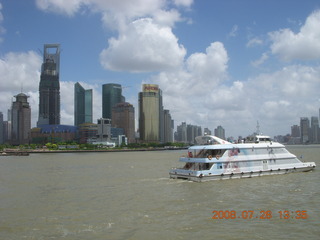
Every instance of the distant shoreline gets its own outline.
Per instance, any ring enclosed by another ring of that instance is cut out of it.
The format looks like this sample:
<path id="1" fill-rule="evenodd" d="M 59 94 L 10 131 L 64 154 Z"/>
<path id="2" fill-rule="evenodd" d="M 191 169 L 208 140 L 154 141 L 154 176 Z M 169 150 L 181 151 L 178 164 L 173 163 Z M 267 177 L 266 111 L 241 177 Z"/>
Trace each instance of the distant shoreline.
<path id="1" fill-rule="evenodd" d="M 91 150 L 47 150 L 43 149 L 39 150 L 40 149 L 34 150 L 23 150 L 25 151 L 17 150 L 19 151 L 15 150 L 4 151 L 0 153 L 0 156 L 24 156 L 35 153 L 81 153 L 106 152 L 130 152 L 149 151 L 163 151 L 182 150 L 186 150 L 187 148 L 188 147 L 184 147 L 180 148 L 151 148 L 131 149 L 111 149 Z"/>

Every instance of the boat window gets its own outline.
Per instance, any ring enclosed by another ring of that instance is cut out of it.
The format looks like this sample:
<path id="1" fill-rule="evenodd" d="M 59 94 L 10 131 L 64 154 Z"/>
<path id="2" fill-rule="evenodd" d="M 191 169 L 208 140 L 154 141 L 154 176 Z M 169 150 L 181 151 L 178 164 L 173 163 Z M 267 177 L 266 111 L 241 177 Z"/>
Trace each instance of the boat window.
<path id="1" fill-rule="evenodd" d="M 190 170 L 200 171 L 205 170 L 210 170 L 214 163 L 193 163 L 187 162 L 183 168 L 183 169 Z"/>
<path id="2" fill-rule="evenodd" d="M 214 158 L 218 156 L 219 157 L 221 157 L 224 153 L 227 150 L 223 149 L 203 149 L 199 150 L 195 150 L 195 153 L 193 155 L 194 157 L 199 158 L 208 158 L 206 157 L 210 156 Z"/>

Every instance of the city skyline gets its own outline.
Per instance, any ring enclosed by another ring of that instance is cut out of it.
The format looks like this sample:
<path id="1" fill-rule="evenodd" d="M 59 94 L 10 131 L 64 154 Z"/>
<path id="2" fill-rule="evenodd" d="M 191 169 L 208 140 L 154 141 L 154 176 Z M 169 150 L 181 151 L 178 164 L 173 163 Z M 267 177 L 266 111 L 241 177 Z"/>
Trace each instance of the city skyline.
<path id="1" fill-rule="evenodd" d="M 314 0 L 306 1 L 276 1 L 260 2 L 249 0 L 239 2 L 235 1 L 149 0 L 140 0 L 133 5 L 131 1 L 124 0 L 120 6 L 116 1 L 76 0 L 69 3 L 52 0 L 0 1 L 0 108 L 6 120 L 12 97 L 22 89 L 28 95 L 32 113 L 32 127 L 36 126 L 39 104 L 39 95 L 38 90 L 43 52 L 39 51 L 45 43 L 61 43 L 60 82 L 61 108 L 61 124 L 74 124 L 74 99 L 70 91 L 77 81 L 86 89 L 93 89 L 93 120 L 101 117 L 102 97 L 101 85 L 108 83 L 117 83 L 124 87 L 123 94 L 134 107 L 138 110 L 138 94 L 143 83 L 159 84 L 163 92 L 164 106 L 169 106 L 170 114 L 176 123 L 184 122 L 212 129 L 219 125 L 225 127 L 227 136 L 244 136 L 254 131 L 256 120 L 260 122 L 262 131 L 269 135 L 287 134 L 300 117 L 315 115 L 320 105 L 318 92 L 320 87 L 319 45 L 320 3 Z M 138 122 L 137 110 L 134 122 Z"/>

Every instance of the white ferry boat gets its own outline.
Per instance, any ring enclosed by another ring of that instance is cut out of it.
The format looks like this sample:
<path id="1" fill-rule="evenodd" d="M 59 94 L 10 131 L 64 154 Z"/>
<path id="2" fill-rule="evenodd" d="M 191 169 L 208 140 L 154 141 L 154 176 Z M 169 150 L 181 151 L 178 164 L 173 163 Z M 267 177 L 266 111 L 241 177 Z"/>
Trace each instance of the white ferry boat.
<path id="1" fill-rule="evenodd" d="M 211 180 L 216 180 L 242 178 L 248 178 L 258 176 L 292 173 L 293 172 L 309 171 L 316 167 L 315 162 L 302 162 L 293 154 L 288 151 L 285 146 L 279 143 L 271 141 L 269 136 L 256 135 L 254 141 L 249 143 L 245 142 L 234 144 L 214 136 L 200 136 L 195 138 L 198 145 L 188 148 L 187 156 L 180 157 L 180 162 L 184 163 L 183 168 L 174 168 L 169 172 L 170 178 L 174 178 L 185 179 L 199 182 Z"/>

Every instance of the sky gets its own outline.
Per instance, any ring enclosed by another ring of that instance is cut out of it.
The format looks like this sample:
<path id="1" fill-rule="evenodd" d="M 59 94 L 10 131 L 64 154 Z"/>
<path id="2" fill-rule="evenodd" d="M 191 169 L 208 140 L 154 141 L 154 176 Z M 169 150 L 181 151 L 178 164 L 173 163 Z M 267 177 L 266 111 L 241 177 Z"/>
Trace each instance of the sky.
<path id="1" fill-rule="evenodd" d="M 184 122 L 213 130 L 220 125 L 226 130 L 226 136 L 246 136 L 254 132 L 258 121 L 262 132 L 272 136 L 289 134 L 291 125 L 299 125 L 301 117 L 319 116 L 320 98 L 320 2 L 316 0 L 268 0 L 210 0 L 69 0 L 0 0 L 0 109 L 7 120 L 7 112 L 15 96 L 22 91 L 28 95 L 32 114 L 32 127 L 36 126 L 38 115 L 40 73 L 44 44 L 53 43 L 61 43 L 60 68 L 61 124 L 74 125 L 74 85 L 77 81 L 86 89 L 93 89 L 94 121 L 102 116 L 102 85 L 108 83 L 117 83 L 123 86 L 122 92 L 128 102 L 134 105 L 138 126 L 138 95 L 144 83 L 158 84 L 163 93 L 164 108 L 169 110 L 176 126 Z"/>

